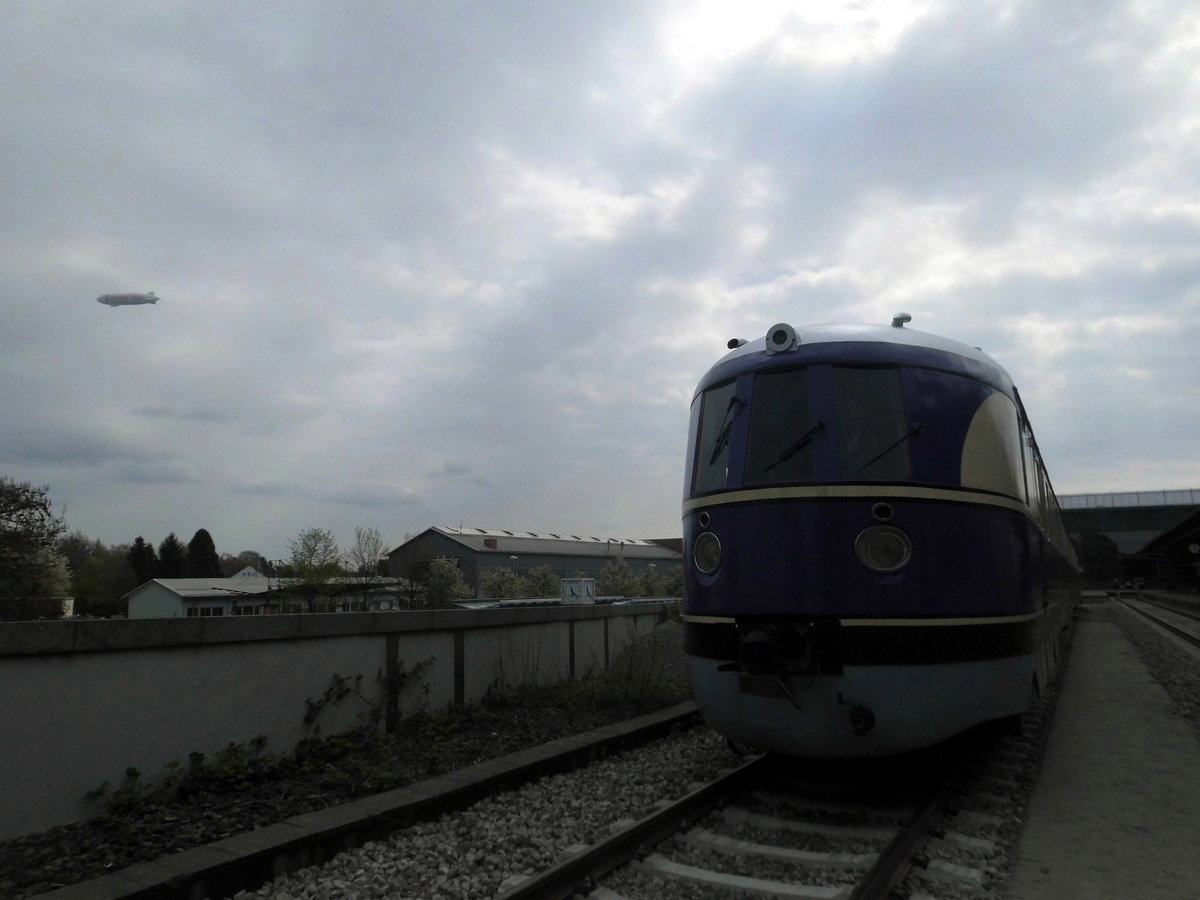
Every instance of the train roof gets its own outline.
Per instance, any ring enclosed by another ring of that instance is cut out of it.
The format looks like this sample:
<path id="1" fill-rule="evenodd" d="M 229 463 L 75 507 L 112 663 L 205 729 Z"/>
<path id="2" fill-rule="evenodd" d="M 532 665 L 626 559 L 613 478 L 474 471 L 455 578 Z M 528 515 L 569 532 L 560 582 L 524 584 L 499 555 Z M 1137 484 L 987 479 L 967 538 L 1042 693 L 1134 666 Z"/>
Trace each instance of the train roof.
<path id="1" fill-rule="evenodd" d="M 732 349 L 705 374 L 697 388 L 697 393 L 717 382 L 741 373 L 766 368 L 778 368 L 817 363 L 907 364 L 941 369 L 960 373 L 989 384 L 1011 396 L 1013 392 L 1012 380 L 1002 366 L 978 348 L 952 339 L 906 327 L 907 317 L 898 314 L 892 325 L 856 324 L 815 324 L 794 327 L 783 323 L 773 326 L 760 338 L 734 345 L 739 339 L 729 342 Z M 774 336 L 780 334 L 781 329 L 791 329 L 795 336 L 794 341 L 769 346 Z"/>

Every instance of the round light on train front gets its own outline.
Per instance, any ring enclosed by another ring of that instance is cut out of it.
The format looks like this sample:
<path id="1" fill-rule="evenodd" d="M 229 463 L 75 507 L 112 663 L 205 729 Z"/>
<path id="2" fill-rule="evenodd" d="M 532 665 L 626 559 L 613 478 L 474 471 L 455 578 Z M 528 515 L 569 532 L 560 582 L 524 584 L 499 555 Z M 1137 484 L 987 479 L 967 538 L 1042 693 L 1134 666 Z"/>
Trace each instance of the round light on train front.
<path id="1" fill-rule="evenodd" d="M 693 562 L 697 569 L 705 575 L 712 575 L 720 565 L 722 550 L 719 539 L 711 532 L 701 532 L 693 546 Z"/>
<path id="2" fill-rule="evenodd" d="M 863 530 L 858 536 L 855 542 L 855 552 L 860 564 L 875 572 L 888 573 L 900 570 L 910 562 L 913 550 L 911 540 L 905 532 L 897 527 L 889 525 L 873 525 Z"/>

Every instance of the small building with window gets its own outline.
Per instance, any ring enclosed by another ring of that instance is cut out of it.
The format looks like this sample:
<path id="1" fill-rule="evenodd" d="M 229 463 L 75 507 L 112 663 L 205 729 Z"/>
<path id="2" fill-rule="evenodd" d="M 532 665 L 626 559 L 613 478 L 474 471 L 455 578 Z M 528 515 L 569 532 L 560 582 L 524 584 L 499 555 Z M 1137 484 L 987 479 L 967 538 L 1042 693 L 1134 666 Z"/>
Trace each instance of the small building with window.
<path id="1" fill-rule="evenodd" d="M 184 578 L 154 579 L 143 584 L 126 595 L 129 618 L 207 617 L 233 615 L 253 615 L 276 611 L 271 605 L 274 598 L 270 596 L 272 584 L 278 587 L 278 582 L 256 574 L 246 575 L 240 574 L 231 578 Z"/>
<path id="2" fill-rule="evenodd" d="M 230 578 L 198 578 L 152 579 L 127 594 L 128 618 L 163 618 L 269 614 L 295 612 L 332 612 L 390 610 L 404 608 L 399 596 L 409 593 L 409 588 L 397 579 L 344 577 L 334 579 L 324 586 L 320 598 L 311 606 L 291 579 L 267 578 L 250 568 Z"/>

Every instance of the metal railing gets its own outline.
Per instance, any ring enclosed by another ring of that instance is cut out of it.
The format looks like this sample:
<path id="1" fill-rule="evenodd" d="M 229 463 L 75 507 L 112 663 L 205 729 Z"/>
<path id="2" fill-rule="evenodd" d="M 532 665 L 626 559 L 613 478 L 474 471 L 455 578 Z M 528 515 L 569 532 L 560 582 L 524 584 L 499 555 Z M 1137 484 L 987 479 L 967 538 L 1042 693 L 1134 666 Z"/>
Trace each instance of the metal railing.
<path id="1" fill-rule="evenodd" d="M 1062 510 L 1176 506 L 1200 505 L 1200 488 L 1186 489 L 1069 494 L 1061 494 L 1057 497 Z"/>

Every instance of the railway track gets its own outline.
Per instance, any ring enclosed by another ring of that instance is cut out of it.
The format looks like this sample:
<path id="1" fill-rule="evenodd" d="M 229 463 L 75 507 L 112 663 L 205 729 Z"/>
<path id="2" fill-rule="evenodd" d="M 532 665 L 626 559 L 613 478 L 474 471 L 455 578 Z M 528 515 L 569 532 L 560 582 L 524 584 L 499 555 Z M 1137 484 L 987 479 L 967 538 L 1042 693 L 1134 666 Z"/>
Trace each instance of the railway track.
<path id="1" fill-rule="evenodd" d="M 1140 601 L 1121 599 L 1122 604 L 1162 629 L 1182 639 L 1193 647 L 1200 648 L 1200 611 L 1195 608 L 1172 603 L 1162 603 L 1146 600 Z"/>
<path id="2" fill-rule="evenodd" d="M 919 854 L 934 825 L 977 757 L 979 735 L 974 734 L 934 752 L 899 760 L 846 763 L 801 762 L 768 755 L 757 757 L 602 841 L 499 893 L 498 900 L 546 900 L 586 894 L 598 900 L 669 895 L 670 883 L 706 886 L 726 893 L 809 898 L 816 900 L 865 900 L 887 897 L 915 864 L 931 864 Z"/>
<path id="3" fill-rule="evenodd" d="M 856 898 L 886 896 L 891 886 L 901 882 L 899 897 L 992 900 L 1031 778 L 1031 759 L 1038 746 L 1029 735 L 995 740 L 980 732 L 915 759 L 834 764 L 758 757 L 739 764 L 718 740 L 689 730 L 630 754 L 586 754 L 573 768 L 491 796 L 455 812 L 433 796 L 423 803 L 443 813 L 428 821 L 384 796 L 327 811 L 331 825 L 321 845 L 300 844 L 297 820 L 244 836 L 255 845 L 252 854 L 217 859 L 216 849 L 234 849 L 228 840 L 200 855 L 187 853 L 63 890 L 62 898 L 239 896 L 275 900 L 324 896 L 371 899 L 384 896 L 480 898 L 565 897 L 591 892 L 592 899 L 745 896 L 766 887 L 786 896 Z M 332 856 L 319 848 L 336 844 L 352 848 Z M 719 766 L 737 766 L 712 785 Z M 467 772 L 445 780 L 463 788 Z M 360 807 L 371 814 L 370 822 L 354 817 Z M 497 762 L 483 765 L 494 781 Z M 684 796 L 677 804 L 658 799 Z M 1029 716 L 1034 724 L 1047 709 Z"/>

